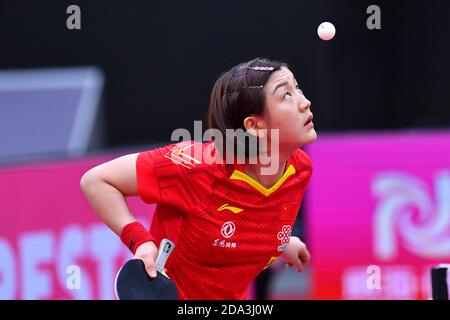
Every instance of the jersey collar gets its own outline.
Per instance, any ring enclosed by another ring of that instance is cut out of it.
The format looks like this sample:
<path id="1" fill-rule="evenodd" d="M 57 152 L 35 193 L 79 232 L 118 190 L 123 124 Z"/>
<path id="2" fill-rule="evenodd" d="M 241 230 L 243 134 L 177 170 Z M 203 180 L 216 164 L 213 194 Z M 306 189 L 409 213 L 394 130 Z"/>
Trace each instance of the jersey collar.
<path id="1" fill-rule="evenodd" d="M 287 168 L 283 174 L 280 178 L 272 187 L 268 188 L 262 185 L 257 181 L 245 173 L 244 164 L 235 164 L 234 166 L 235 168 L 230 177 L 231 180 L 239 180 L 245 182 L 257 190 L 261 193 L 266 197 L 270 195 L 282 186 L 283 184 L 288 178 L 296 173 L 296 169 L 291 162 L 291 158 L 289 158 L 286 164 L 286 168 Z"/>

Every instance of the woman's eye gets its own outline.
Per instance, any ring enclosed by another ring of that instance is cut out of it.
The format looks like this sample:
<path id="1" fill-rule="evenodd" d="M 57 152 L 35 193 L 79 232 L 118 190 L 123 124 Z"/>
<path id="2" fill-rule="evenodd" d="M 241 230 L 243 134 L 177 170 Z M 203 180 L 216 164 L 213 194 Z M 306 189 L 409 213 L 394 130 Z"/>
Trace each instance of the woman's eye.
<path id="1" fill-rule="evenodd" d="M 299 87 L 297 84 L 296 89 L 297 91 L 303 94 L 303 92 Z"/>
<path id="2" fill-rule="evenodd" d="M 284 100 L 292 96 L 290 92 L 286 92 L 283 97 Z"/>

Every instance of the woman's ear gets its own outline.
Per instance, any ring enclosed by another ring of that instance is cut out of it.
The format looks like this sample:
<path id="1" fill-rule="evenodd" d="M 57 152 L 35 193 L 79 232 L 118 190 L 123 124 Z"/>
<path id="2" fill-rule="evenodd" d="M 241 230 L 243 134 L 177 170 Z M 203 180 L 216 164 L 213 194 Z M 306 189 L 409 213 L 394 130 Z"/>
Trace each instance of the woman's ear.
<path id="1" fill-rule="evenodd" d="M 264 120 L 260 119 L 255 116 L 249 116 L 251 117 L 246 117 L 243 122 L 244 127 L 249 133 L 258 138 L 264 138 L 265 136 L 265 124 Z"/>

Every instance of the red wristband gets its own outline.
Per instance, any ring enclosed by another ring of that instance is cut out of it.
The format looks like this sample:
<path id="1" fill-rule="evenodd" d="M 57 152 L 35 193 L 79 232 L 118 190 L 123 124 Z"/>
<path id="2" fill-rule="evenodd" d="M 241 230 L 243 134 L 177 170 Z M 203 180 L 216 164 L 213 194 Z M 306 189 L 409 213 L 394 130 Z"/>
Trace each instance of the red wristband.
<path id="1" fill-rule="evenodd" d="M 136 221 L 128 224 L 123 228 L 120 237 L 122 241 L 130 250 L 134 254 L 139 246 L 144 243 L 151 241 L 155 242 L 155 239 L 145 227 L 140 223 Z"/>

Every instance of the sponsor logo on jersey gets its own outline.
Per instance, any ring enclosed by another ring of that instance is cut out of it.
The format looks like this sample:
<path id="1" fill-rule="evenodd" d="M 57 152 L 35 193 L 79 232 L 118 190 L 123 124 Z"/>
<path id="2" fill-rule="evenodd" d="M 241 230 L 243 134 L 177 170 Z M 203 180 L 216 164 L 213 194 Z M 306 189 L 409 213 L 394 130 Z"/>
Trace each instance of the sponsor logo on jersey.
<path id="1" fill-rule="evenodd" d="M 236 228 L 234 223 L 230 221 L 224 223 L 221 229 L 221 234 L 224 238 L 228 239 L 234 235 Z M 212 245 L 215 247 L 228 248 L 232 248 L 232 249 L 236 248 L 237 244 L 234 242 L 229 241 L 219 238 L 218 238 L 213 241 Z"/>
<path id="2" fill-rule="evenodd" d="M 225 222 L 221 229 L 221 233 L 223 237 L 228 238 L 230 238 L 235 232 L 236 228 L 234 223 L 230 221 L 226 222 Z"/>
<path id="3" fill-rule="evenodd" d="M 234 213 L 239 213 L 243 211 L 243 209 L 241 208 L 236 207 L 232 206 L 230 206 L 230 205 L 226 203 L 224 204 L 217 209 L 217 211 L 229 210 L 230 211 Z"/>
<path id="4" fill-rule="evenodd" d="M 277 239 L 281 241 L 281 245 L 278 246 L 278 251 L 283 251 L 285 250 L 290 238 L 291 232 L 291 226 L 289 225 L 283 225 L 281 230 L 277 235 Z"/>

